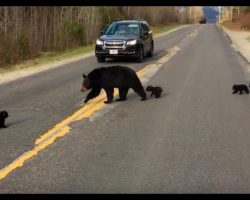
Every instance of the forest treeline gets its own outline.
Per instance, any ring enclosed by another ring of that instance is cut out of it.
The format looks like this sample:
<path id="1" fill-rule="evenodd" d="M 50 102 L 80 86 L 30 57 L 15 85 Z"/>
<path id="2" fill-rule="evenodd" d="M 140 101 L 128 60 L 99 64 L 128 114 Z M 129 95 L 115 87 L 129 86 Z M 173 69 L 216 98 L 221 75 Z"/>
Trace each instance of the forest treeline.
<path id="1" fill-rule="evenodd" d="M 1 6 L 0 11 L 0 67 L 6 66 L 9 64 L 14 64 L 26 59 L 34 58 L 47 52 L 62 51 L 73 48 L 90 44 L 94 42 L 99 32 L 115 19 L 135 19 L 142 18 L 147 19 L 151 26 L 164 25 L 176 23 L 191 23 L 195 22 L 196 13 L 200 15 L 202 9 L 197 9 L 192 11 L 192 15 L 189 9 L 179 9 L 176 7 L 161 7 L 151 6 L 143 7 L 121 6 L 104 7 L 100 6 L 65 7 L 61 6 L 33 6 Z"/>

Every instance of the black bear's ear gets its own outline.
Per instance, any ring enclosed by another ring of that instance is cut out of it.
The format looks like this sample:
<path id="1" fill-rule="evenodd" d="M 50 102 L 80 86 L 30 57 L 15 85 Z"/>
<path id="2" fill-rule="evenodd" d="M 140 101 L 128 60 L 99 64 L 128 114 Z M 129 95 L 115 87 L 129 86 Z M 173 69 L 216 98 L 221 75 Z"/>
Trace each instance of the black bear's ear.
<path id="1" fill-rule="evenodd" d="M 87 77 L 84 73 L 83 76 L 83 78 L 86 78 Z"/>

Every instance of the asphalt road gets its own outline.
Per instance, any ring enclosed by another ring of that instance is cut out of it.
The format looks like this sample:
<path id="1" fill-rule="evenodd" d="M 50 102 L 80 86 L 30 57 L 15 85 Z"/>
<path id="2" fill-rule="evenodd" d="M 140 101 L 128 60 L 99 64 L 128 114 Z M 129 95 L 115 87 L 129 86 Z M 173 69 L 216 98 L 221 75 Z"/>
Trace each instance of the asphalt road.
<path id="1" fill-rule="evenodd" d="M 24 166 L 15 170 L 0 182 L 0 193 L 7 193 L 246 193 L 250 193 L 250 158 L 247 154 L 250 150 L 250 122 L 249 95 L 232 95 L 232 83 L 244 83 L 249 84 L 250 77 L 246 70 L 247 64 L 230 46 L 228 39 L 215 25 L 197 25 L 185 28 L 155 40 L 156 56 L 141 64 L 128 62 L 111 61 L 102 65 L 119 64 L 129 66 L 137 71 L 141 69 L 146 65 L 153 63 L 170 48 L 176 44 L 181 50 L 161 67 L 157 73 L 146 84 L 161 85 L 165 91 L 160 99 L 149 98 L 146 102 L 141 102 L 136 94 L 130 93 L 127 101 L 108 105 L 90 118 L 73 124 L 71 133 L 60 139 L 33 158 L 27 161 Z M 24 152 L 30 149 L 37 137 L 80 107 L 80 103 L 86 94 L 80 93 L 80 86 L 83 72 L 87 73 L 99 65 L 93 56 L 86 59 L 52 70 L 44 72 L 0 86 L 1 107 L 5 106 L 11 116 L 8 121 L 9 129 L 0 129 L 0 166 L 4 167 Z M 185 37 L 199 27 L 198 34 L 193 37 Z"/>
<path id="2" fill-rule="evenodd" d="M 155 55 L 153 58 L 147 59 L 142 64 L 130 61 L 122 62 L 111 60 L 103 64 L 97 63 L 96 58 L 92 56 L 88 58 L 50 70 L 43 72 L 5 84 L 0 85 L 0 106 L 1 110 L 7 110 L 10 116 L 6 121 L 6 125 L 9 126 L 8 129 L 0 129 L 0 168 L 4 167 L 20 155 L 31 148 L 38 137 L 52 127 L 52 126 L 71 114 L 81 106 L 81 103 L 87 94 L 80 92 L 81 85 L 83 80 L 82 75 L 83 73 L 87 74 L 92 70 L 100 66 L 106 66 L 119 64 L 122 65 L 129 66 L 136 71 L 151 63 L 153 63 L 169 49 L 187 35 L 194 31 L 198 27 L 196 26 L 186 27 L 174 33 L 173 32 L 166 36 L 155 39 Z"/>

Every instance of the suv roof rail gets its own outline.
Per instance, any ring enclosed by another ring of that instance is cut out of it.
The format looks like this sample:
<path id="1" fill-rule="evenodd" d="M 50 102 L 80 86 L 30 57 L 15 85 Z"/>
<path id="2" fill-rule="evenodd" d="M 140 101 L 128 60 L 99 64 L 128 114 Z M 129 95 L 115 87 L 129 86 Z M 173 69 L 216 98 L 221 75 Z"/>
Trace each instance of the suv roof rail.
<path id="1" fill-rule="evenodd" d="M 113 21 L 113 22 L 122 21 L 125 19 L 116 19 L 114 20 Z"/>
<path id="2" fill-rule="evenodd" d="M 122 21 L 147 21 L 144 19 L 114 19 L 113 22 Z"/>

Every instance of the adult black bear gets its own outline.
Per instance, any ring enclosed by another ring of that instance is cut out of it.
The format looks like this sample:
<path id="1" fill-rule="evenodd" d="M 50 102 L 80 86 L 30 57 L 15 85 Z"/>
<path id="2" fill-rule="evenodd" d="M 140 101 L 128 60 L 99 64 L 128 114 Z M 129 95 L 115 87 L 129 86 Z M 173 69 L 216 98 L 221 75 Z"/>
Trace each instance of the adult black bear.
<path id="1" fill-rule="evenodd" d="M 5 119 L 9 117 L 7 116 L 9 116 L 7 111 L 0 111 L 0 128 L 6 128 L 5 123 Z"/>
<path id="2" fill-rule="evenodd" d="M 160 97 L 163 90 L 161 87 L 155 86 L 157 87 L 149 86 L 146 88 L 146 91 L 151 92 L 151 98 L 154 94 L 155 98 L 159 98 Z"/>
<path id="3" fill-rule="evenodd" d="M 239 90 L 240 94 L 243 94 L 243 90 L 244 91 L 248 94 L 249 94 L 249 90 L 247 86 L 243 84 L 238 85 L 234 84 L 232 88 L 233 92 L 231 93 L 233 94 L 237 93 Z"/>
<path id="4" fill-rule="evenodd" d="M 105 91 L 107 96 L 107 101 L 104 101 L 104 103 L 112 103 L 113 99 L 113 96 L 114 88 L 118 88 L 119 90 L 119 96 L 120 98 L 116 100 L 119 101 L 125 101 L 127 98 L 127 96 L 129 88 L 132 88 L 138 95 L 142 97 L 141 101 L 142 100 L 146 100 L 146 94 L 140 80 L 139 79 L 136 73 L 131 69 L 127 67 L 121 66 L 112 66 L 108 67 L 103 67 L 97 68 L 95 69 L 86 76 L 87 75 L 83 74 L 83 78 L 84 78 L 82 85 L 81 91 L 83 92 L 89 89 L 92 89 L 85 99 L 84 103 L 87 103 L 90 99 L 94 98 L 100 94 L 102 87 Z"/>

